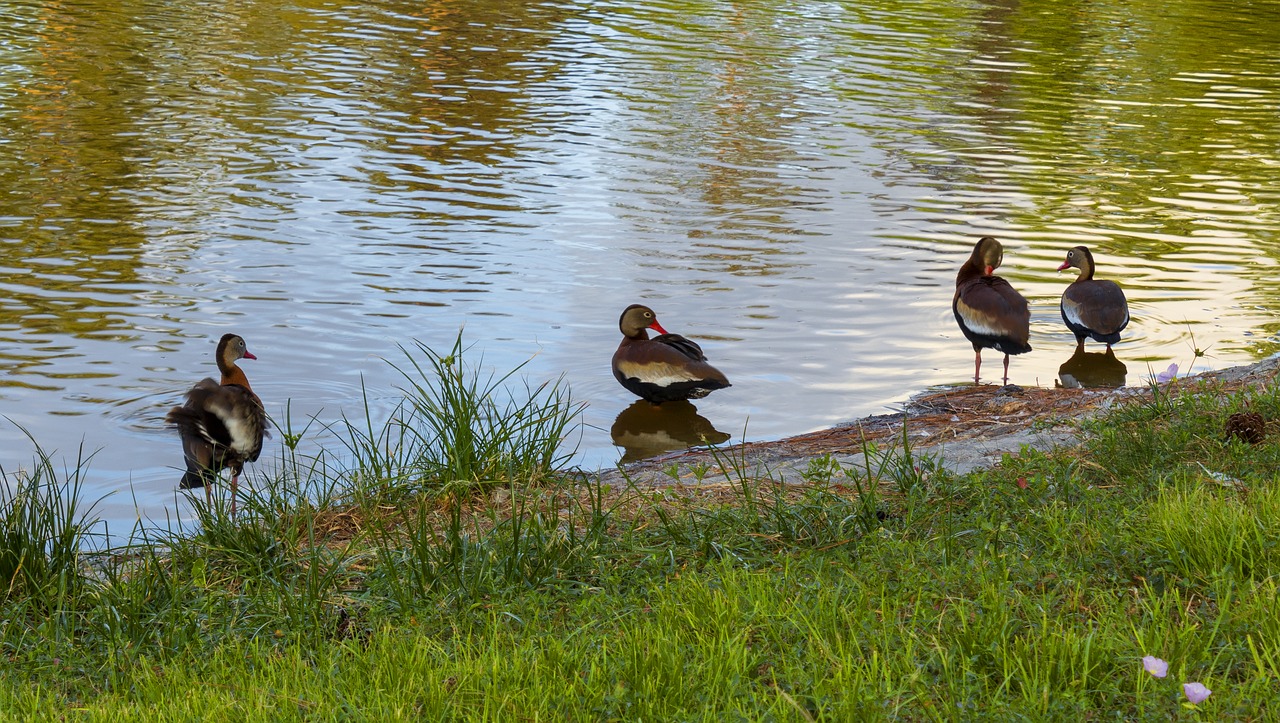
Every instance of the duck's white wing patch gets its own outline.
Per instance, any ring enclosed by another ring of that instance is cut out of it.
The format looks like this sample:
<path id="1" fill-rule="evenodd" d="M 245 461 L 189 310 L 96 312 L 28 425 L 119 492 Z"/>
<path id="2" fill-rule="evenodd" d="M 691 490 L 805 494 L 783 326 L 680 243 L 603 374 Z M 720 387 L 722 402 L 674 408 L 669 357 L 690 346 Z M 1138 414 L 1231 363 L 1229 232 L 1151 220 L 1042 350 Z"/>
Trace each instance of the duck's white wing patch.
<path id="1" fill-rule="evenodd" d="M 236 413 L 235 407 L 224 396 L 220 396 L 215 399 L 211 399 L 207 409 L 219 419 L 226 428 L 231 438 L 230 448 L 236 453 L 243 456 L 249 456 L 258 444 L 254 426 L 251 421 Z"/>
<path id="2" fill-rule="evenodd" d="M 1005 328 L 995 325 L 990 317 L 984 314 L 980 314 L 961 300 L 956 307 L 967 328 L 973 333 L 988 336 L 1003 336 L 1008 332 Z"/>
<path id="3" fill-rule="evenodd" d="M 627 362 L 621 362 L 618 366 L 619 371 L 627 378 L 633 378 L 645 383 L 660 386 L 667 386 L 683 382 L 696 381 L 700 378 L 688 370 L 681 367 L 667 364 L 657 363 L 640 364 Z"/>
<path id="4" fill-rule="evenodd" d="M 1088 326 L 1085 321 L 1081 318 L 1077 305 L 1068 300 L 1064 300 L 1061 306 L 1063 314 L 1070 323 L 1081 326 Z"/>
<path id="5" fill-rule="evenodd" d="M 224 420 L 232 439 L 231 449 L 238 454 L 244 456 L 252 455 L 257 443 L 255 436 L 251 434 L 251 426 L 238 418 Z"/>

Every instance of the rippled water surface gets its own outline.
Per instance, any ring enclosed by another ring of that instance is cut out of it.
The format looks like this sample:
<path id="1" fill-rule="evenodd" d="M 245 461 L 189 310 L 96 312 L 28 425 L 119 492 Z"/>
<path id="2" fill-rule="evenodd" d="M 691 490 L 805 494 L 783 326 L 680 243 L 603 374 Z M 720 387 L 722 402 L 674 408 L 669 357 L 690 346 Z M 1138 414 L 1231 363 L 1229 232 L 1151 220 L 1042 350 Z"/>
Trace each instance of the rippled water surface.
<path id="1" fill-rule="evenodd" d="M 195 380 L 213 373 L 213 343 L 227 330 L 242 334 L 260 359 L 243 365 L 274 417 L 363 415 L 362 384 L 374 417 L 396 404 L 398 346 L 416 340 L 447 350 L 461 327 L 474 356 L 501 370 L 526 360 L 533 380 L 563 377 L 587 408 L 578 462 L 608 467 L 624 454 L 613 442 L 662 429 L 609 374 L 620 311 L 633 301 L 652 305 L 665 327 L 696 339 L 735 386 L 668 413 L 678 427 L 754 439 L 782 437 L 880 411 L 929 386 L 971 379 L 973 354 L 950 314 L 955 272 L 980 234 L 1006 243 L 1004 274 L 1033 302 L 1032 353 L 1013 359 L 1011 382 L 1052 386 L 1075 346 L 1056 309 L 1069 275 L 1054 271 L 1071 245 L 1090 245 L 1102 276 L 1122 282 L 1134 317 L 1116 353 L 1131 385 L 1172 362 L 1198 369 L 1250 361 L 1274 352 L 1280 307 L 1280 5 L 1141 0 L 1081 2 L 588 2 L 357 2 L 13 2 L 0 9 L 0 410 L 0 464 L 8 471 L 30 463 L 32 449 L 19 424 L 58 458 L 94 451 L 88 491 L 109 521 L 183 514 L 174 492 L 182 453 L 161 418 Z M 1000 358 L 988 350 L 984 378 L 994 382 Z"/>

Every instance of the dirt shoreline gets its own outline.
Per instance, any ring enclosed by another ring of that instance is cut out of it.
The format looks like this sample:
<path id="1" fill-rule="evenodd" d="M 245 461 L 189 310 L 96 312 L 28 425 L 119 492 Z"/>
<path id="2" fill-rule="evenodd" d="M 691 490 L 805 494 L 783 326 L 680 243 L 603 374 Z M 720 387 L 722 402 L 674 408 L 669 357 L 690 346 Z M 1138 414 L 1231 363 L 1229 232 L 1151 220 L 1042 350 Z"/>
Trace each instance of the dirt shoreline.
<path id="1" fill-rule="evenodd" d="M 933 455 L 943 467 L 959 474 L 996 465 L 1005 454 L 1017 454 L 1025 446 L 1040 450 L 1079 444 L 1081 432 L 1079 422 L 1125 401 L 1152 395 L 1151 386 L 1104 389 L 1079 389 L 983 385 L 928 390 L 910 399 L 901 412 L 865 417 L 822 430 L 777 440 L 723 446 L 716 450 L 692 449 L 630 463 L 597 474 L 604 483 L 656 486 L 688 485 L 693 486 L 723 485 L 744 474 L 752 478 L 768 478 L 793 484 L 803 483 L 811 461 L 827 456 L 845 466 L 865 466 L 864 445 L 872 442 L 878 449 L 902 448 L 904 424 L 912 453 Z M 1181 388 L 1203 381 L 1215 381 L 1228 391 L 1272 381 L 1280 371 L 1280 356 L 1258 362 L 1179 378 L 1169 383 Z"/>

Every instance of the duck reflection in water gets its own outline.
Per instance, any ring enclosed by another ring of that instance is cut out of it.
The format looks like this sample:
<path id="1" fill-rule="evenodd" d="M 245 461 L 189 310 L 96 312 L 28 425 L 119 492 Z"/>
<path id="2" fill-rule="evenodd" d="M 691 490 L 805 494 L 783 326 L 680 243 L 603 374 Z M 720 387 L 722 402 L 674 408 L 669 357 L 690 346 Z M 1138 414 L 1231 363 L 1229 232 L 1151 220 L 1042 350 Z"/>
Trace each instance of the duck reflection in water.
<path id="1" fill-rule="evenodd" d="M 1116 358 L 1112 349 L 1108 347 L 1105 352 L 1085 352 L 1083 345 L 1076 347 L 1072 356 L 1059 367 L 1057 386 L 1061 388 L 1115 388 L 1124 386 L 1128 369 L 1125 364 Z"/>
<path id="2" fill-rule="evenodd" d="M 610 430 L 613 443 L 626 451 L 620 461 L 630 462 L 652 457 L 668 451 L 681 450 L 696 446 L 722 443 L 730 439 L 730 434 L 716 430 L 710 421 L 699 414 L 693 404 L 685 400 L 668 401 L 660 405 L 638 400 L 618 415 Z"/>

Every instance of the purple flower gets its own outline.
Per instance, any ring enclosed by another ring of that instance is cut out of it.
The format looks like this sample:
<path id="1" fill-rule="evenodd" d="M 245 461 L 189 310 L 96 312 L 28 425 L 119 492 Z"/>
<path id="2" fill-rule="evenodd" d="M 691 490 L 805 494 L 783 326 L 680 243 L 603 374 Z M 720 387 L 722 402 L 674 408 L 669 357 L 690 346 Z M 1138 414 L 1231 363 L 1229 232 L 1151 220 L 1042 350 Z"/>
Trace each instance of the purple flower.
<path id="1" fill-rule="evenodd" d="M 1146 671 L 1157 678 L 1162 678 L 1166 677 L 1169 664 L 1165 661 L 1156 657 L 1147 655 L 1142 658 L 1143 666 Z"/>
<path id="2" fill-rule="evenodd" d="M 1178 370 L 1178 365 L 1175 363 L 1171 363 L 1167 369 L 1156 376 L 1156 382 L 1161 384 L 1169 382 L 1176 377 Z"/>
<path id="3" fill-rule="evenodd" d="M 1184 693 L 1189 701 L 1193 704 L 1199 704 L 1210 696 L 1212 692 L 1202 684 L 1198 682 L 1191 682 L 1183 685 Z"/>

